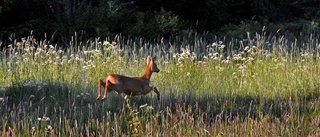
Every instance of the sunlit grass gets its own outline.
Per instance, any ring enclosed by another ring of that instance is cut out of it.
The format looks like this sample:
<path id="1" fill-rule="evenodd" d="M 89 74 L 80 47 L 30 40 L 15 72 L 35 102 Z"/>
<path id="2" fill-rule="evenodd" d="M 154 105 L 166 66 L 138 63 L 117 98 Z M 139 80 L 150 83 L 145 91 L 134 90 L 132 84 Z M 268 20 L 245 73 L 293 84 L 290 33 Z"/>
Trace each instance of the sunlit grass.
<path id="1" fill-rule="evenodd" d="M 319 126 L 320 122 L 319 81 L 320 72 L 318 48 L 319 43 L 308 43 L 308 41 L 317 41 L 317 37 L 311 37 L 305 42 L 291 41 L 282 37 L 261 36 L 258 33 L 254 40 L 211 41 L 201 37 L 187 38 L 166 43 L 162 41 L 153 43 L 138 39 L 126 40 L 118 35 L 112 40 L 108 38 L 82 42 L 75 41 L 76 37 L 70 41 L 70 47 L 62 48 L 47 41 L 33 41 L 32 36 L 15 41 L 1 52 L 0 83 L 0 121 L 1 135 L 32 136 L 119 136 L 123 135 L 136 136 L 144 135 L 149 136 L 248 136 L 316 136 L 320 134 Z M 116 73 L 131 76 L 141 76 L 145 68 L 147 55 L 156 56 L 156 62 L 161 71 L 152 75 L 151 84 L 156 85 L 162 95 L 160 101 L 156 101 L 156 95 L 152 92 L 146 96 L 128 97 L 111 92 L 105 102 L 96 101 L 98 79 L 103 79 L 107 74 Z"/>

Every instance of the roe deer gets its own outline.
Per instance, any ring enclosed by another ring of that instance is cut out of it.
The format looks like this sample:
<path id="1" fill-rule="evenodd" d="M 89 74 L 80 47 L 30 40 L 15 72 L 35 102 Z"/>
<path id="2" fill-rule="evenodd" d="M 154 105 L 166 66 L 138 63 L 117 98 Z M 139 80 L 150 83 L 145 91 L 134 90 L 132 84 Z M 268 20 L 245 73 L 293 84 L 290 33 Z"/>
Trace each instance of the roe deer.
<path id="1" fill-rule="evenodd" d="M 141 95 L 141 94 L 145 95 L 151 91 L 152 90 L 157 94 L 157 98 L 159 101 L 160 97 L 160 93 L 155 86 L 149 86 L 150 80 L 150 78 L 153 72 L 157 72 L 158 73 L 160 71 L 157 66 L 151 58 L 149 55 L 147 58 L 147 64 L 145 72 L 141 77 L 129 77 L 117 74 L 113 74 L 107 75 L 104 82 L 100 79 L 99 78 L 98 85 L 98 93 L 97 100 L 101 100 L 102 101 L 106 99 L 107 97 L 107 92 L 115 91 L 120 94 L 120 93 L 124 93 L 128 95 Z M 100 90 L 101 85 L 104 89 L 104 94 L 102 99 L 101 97 L 101 88 Z"/>

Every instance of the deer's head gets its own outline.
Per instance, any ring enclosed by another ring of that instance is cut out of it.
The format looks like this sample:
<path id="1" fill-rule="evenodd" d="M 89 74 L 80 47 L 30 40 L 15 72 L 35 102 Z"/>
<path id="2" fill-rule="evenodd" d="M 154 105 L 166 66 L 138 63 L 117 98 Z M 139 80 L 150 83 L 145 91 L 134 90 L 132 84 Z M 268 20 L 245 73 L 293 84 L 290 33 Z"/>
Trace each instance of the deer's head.
<path id="1" fill-rule="evenodd" d="M 157 72 L 157 74 L 160 70 L 155 63 L 153 59 L 149 56 L 147 58 L 147 63 L 150 68 L 151 71 L 153 72 Z"/>

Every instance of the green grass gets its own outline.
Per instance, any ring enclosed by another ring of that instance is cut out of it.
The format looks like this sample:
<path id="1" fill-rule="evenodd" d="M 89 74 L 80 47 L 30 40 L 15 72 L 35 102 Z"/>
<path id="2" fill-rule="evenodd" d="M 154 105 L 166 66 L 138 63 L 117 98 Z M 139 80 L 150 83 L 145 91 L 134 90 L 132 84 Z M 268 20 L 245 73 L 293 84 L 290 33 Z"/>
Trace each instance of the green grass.
<path id="1" fill-rule="evenodd" d="M 281 36 L 261 36 L 257 34 L 255 42 L 251 41 L 226 40 L 221 42 L 216 39 L 211 40 L 198 36 L 172 40 L 170 43 L 162 42 L 148 42 L 142 39 L 127 39 L 116 36 L 113 41 L 108 38 L 102 40 L 98 38 L 92 41 L 82 42 L 72 40 L 69 47 L 63 49 L 47 41 L 32 42 L 32 36 L 19 40 L 14 41 L 8 48 L 1 52 L 0 83 L 1 91 L 0 113 L 1 117 L 0 122 L 1 136 L 71 136 L 139 136 L 143 135 L 152 136 L 309 136 L 320 136 L 320 116 L 320 98 L 319 83 L 320 70 L 317 38 L 310 35 L 306 41 L 291 41 Z M 106 101 L 96 101 L 98 79 L 103 79 L 107 74 L 117 73 L 129 76 L 140 76 L 144 72 L 147 55 L 157 56 L 156 62 L 161 71 L 152 75 L 151 84 L 156 85 L 162 95 L 160 101 L 156 100 L 156 94 L 152 92 L 146 96 L 126 97 L 122 94 L 110 93 Z"/>

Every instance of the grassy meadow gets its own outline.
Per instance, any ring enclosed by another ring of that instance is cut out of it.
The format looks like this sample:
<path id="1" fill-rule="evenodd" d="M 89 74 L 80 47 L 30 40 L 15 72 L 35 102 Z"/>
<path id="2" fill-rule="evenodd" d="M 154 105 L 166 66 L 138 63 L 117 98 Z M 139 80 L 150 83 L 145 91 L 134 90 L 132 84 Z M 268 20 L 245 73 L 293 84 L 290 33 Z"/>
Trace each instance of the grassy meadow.
<path id="1" fill-rule="evenodd" d="M 106 136 L 320 136 L 320 73 L 319 38 L 311 34 L 298 39 L 293 38 L 287 35 L 256 34 L 248 35 L 248 39 L 241 40 L 212 37 L 206 37 L 199 35 L 190 35 L 182 38 L 166 39 L 147 41 L 141 38 L 128 38 L 118 35 L 113 38 L 98 38 L 86 41 L 80 41 L 75 34 L 65 48 L 47 40 L 37 40 L 31 35 L 27 37 L 18 39 L 12 38 L 12 43 L 0 53 L 0 136 Z M 158 101 L 155 93 L 151 92 L 145 96 L 128 96 L 111 92 L 105 101 L 96 101 L 98 80 L 103 79 L 107 74 L 116 73 L 131 76 L 141 76 L 145 69 L 147 54 L 156 57 L 156 63 L 161 71 L 152 75 L 151 84 L 157 86 L 162 98 Z"/>

